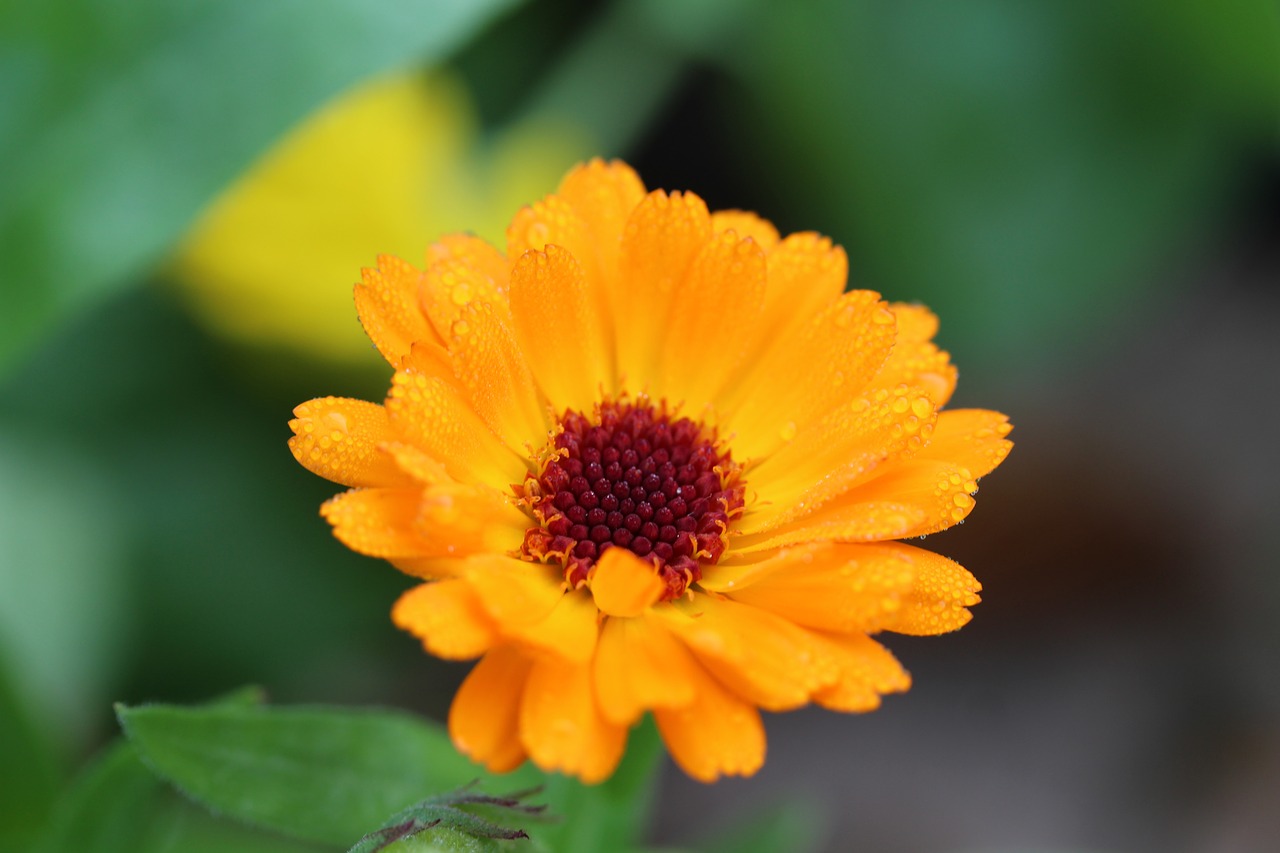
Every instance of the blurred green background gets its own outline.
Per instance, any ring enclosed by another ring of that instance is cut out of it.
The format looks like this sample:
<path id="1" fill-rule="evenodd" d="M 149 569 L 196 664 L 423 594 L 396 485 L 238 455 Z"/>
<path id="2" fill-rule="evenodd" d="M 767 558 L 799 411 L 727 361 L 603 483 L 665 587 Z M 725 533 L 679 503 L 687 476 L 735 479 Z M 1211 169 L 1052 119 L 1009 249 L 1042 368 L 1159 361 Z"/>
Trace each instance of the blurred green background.
<path id="1" fill-rule="evenodd" d="M 419 257 L 439 233 L 469 229 L 497 240 L 514 209 L 550 190 L 566 167 L 593 154 L 626 157 L 651 187 L 696 190 L 714 208 L 752 208 L 787 230 L 820 230 L 850 250 L 852 285 L 932 306 L 963 376 L 956 402 L 1010 413 L 1017 450 L 983 487 L 974 521 L 928 543 L 971 568 L 987 587 L 973 624 L 948 639 L 889 638 L 917 685 L 862 719 L 809 711 L 769 718 L 770 759 L 757 779 L 701 787 L 668 768 L 652 841 L 680 846 L 781 803 L 804 802 L 824 851 L 1262 851 L 1280 835 L 1274 800 L 1280 785 L 1280 547 L 1276 543 L 1280 343 L 1280 9 L 1272 0 L 977 1 L 586 0 L 287 0 L 198 3 L 173 0 L 18 2 L 0 4 L 0 850 L 17 849 L 44 823 L 65 783 L 115 732 L 111 701 L 194 701 L 252 682 L 278 702 L 379 703 L 440 716 L 465 668 L 429 660 L 386 616 L 404 578 L 332 541 L 316 507 L 337 489 L 296 466 L 284 445 L 291 407 L 325 393 L 382 399 L 389 371 L 360 339 L 349 287 L 380 251 Z M 206 849 L 296 849 L 208 824 Z"/>

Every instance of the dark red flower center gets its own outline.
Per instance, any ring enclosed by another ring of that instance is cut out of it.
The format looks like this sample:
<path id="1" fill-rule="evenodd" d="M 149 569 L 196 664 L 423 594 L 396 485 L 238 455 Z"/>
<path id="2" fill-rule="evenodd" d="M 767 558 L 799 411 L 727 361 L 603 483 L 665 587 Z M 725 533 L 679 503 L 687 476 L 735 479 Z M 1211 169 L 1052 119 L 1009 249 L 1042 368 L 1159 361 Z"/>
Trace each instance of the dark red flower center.
<path id="1" fill-rule="evenodd" d="M 598 557 L 609 547 L 622 547 L 651 562 L 668 587 L 663 600 L 677 597 L 701 577 L 701 563 L 715 563 L 724 552 L 729 521 L 741 513 L 745 490 L 739 483 L 739 468 L 701 425 L 686 417 L 673 417 L 665 407 L 644 399 L 603 403 L 593 418 L 572 410 L 565 413 L 549 459 L 538 476 L 531 476 L 522 487 L 524 498 L 541 524 L 528 530 L 521 551 L 538 560 L 560 562 L 565 568 L 566 581 L 573 587 L 581 586 Z"/>

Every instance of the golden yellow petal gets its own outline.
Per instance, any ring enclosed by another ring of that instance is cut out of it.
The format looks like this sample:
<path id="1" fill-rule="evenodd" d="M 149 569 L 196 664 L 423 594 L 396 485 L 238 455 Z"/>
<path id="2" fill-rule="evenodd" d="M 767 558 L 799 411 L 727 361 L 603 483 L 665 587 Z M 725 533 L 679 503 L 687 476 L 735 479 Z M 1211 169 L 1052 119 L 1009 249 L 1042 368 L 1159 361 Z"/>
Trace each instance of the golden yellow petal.
<path id="1" fill-rule="evenodd" d="M 750 390 L 724 418 L 725 432 L 732 436 L 735 458 L 744 461 L 765 459 L 822 416 L 857 397 L 864 390 L 893 347 L 895 318 L 876 293 L 865 291 L 851 291 L 827 306 L 790 339 L 786 348 L 773 348 L 767 361 L 761 363 L 745 380 Z"/>
<path id="2" fill-rule="evenodd" d="M 835 682 L 814 694 L 814 701 L 828 709 L 843 712 L 867 712 L 879 707 L 881 695 L 893 692 L 903 692 L 910 688 L 911 681 L 909 675 L 888 650 L 862 633 L 821 635 L 825 647 L 837 662 L 840 674 Z"/>
<path id="3" fill-rule="evenodd" d="M 409 369 L 395 373 L 386 403 L 386 408 L 392 424 L 404 438 L 444 465 L 451 476 L 462 482 L 481 483 L 500 490 L 509 490 L 510 484 L 523 481 L 528 469 L 523 458 L 512 453 L 474 412 L 452 384 L 438 376 L 428 376 Z"/>
<path id="4" fill-rule="evenodd" d="M 697 596 L 693 602 L 680 602 L 675 606 L 654 609 L 651 613 L 689 648 L 703 665 L 724 685 L 746 701 L 770 711 L 787 710 L 805 705 L 814 691 L 832 682 L 837 674 L 834 663 L 808 632 L 783 618 L 758 608 L 705 594 Z"/>
<path id="5" fill-rule="evenodd" d="M 521 255 L 512 270 L 510 296 L 514 330 L 536 382 L 555 413 L 560 414 L 567 408 L 588 413 L 614 385 L 611 364 L 612 354 L 607 348 L 601 313 L 593 301 L 582 266 L 569 251 L 550 244 L 545 252 L 530 250 Z"/>
<path id="6" fill-rule="evenodd" d="M 678 301 L 695 290 L 686 280 L 692 261 L 711 236 L 710 217 L 704 202 L 696 195 L 656 191 L 647 195 L 631 215 L 623 232 L 618 279 L 610 300 L 614 310 L 615 337 L 618 360 L 617 369 L 626 387 L 633 392 L 648 391 L 657 379 L 663 351 L 673 345 L 667 328 Z"/>
<path id="7" fill-rule="evenodd" d="M 974 480 L 984 476 L 996 467 L 1006 458 L 1012 447 L 1012 442 L 1005 438 L 1013 428 L 1005 415 L 993 411 L 974 409 L 945 411 L 941 413 L 928 443 L 919 453 L 919 457 L 947 461 L 969 469 Z"/>
<path id="8" fill-rule="evenodd" d="M 683 707 L 693 702 L 702 679 L 697 665 L 686 648 L 669 633 L 658 621 L 642 618 L 609 618 L 603 623 L 593 664 L 596 694 L 600 709 L 607 719 L 618 725 L 631 725 L 647 709 Z"/>
<path id="9" fill-rule="evenodd" d="M 428 652 L 445 659 L 462 660 L 478 657 L 494 646 L 499 634 L 470 584 L 456 578 L 418 585 L 404 593 L 393 607 L 392 618 L 395 625 L 419 638 Z"/>
<path id="10" fill-rule="evenodd" d="M 512 647 L 500 646 L 487 653 L 469 673 L 454 698 L 448 717 L 448 728 L 455 747 L 461 752 L 493 772 L 507 772 L 519 766 L 525 758 L 524 747 L 520 740 L 518 727 L 519 709 L 531 666 L 531 661 Z"/>
<path id="11" fill-rule="evenodd" d="M 658 347 L 657 382 L 651 390 L 673 403 L 687 405 L 691 414 L 697 415 L 713 399 L 742 359 L 746 342 L 759 324 L 765 285 L 765 255 L 751 238 L 741 239 L 732 231 L 717 234 L 704 245 L 693 260 L 686 277 L 689 299 L 676 302 L 666 326 L 665 345 Z M 714 306 L 714 316 L 709 317 L 705 306 Z"/>
<path id="12" fill-rule="evenodd" d="M 787 571 L 774 571 L 727 593 L 733 600 L 771 612 L 802 626 L 823 631 L 873 633 L 894 624 L 913 585 L 915 566 L 913 561 L 891 549 L 874 545 L 833 545 L 812 551 L 814 559 L 806 562 L 791 560 Z"/>
<path id="13" fill-rule="evenodd" d="M 737 210 L 722 210 L 711 213 L 712 230 L 717 233 L 733 230 L 740 239 L 750 237 L 762 249 L 767 252 L 773 249 L 781 238 L 774 224 L 752 212 Z"/>
<path id="14" fill-rule="evenodd" d="M 655 708 L 654 716 L 663 739 L 674 760 L 689 776 L 704 782 L 713 782 L 722 776 L 751 776 L 763 765 L 766 747 L 764 728 L 757 709 L 731 693 L 704 671 L 696 669 L 698 681 L 695 687 L 693 702 L 679 708 Z"/>
<path id="15" fill-rule="evenodd" d="M 553 657 L 535 661 L 528 678 L 519 711 L 519 728 L 520 738 L 528 754 L 539 767 L 547 771 L 557 770 L 576 777 L 589 784 L 601 781 L 612 773 L 624 750 L 627 734 L 626 727 L 611 723 L 603 717 L 596 703 L 589 664 L 575 664 Z"/>
<path id="16" fill-rule="evenodd" d="M 798 431 L 792 440 L 748 473 L 748 482 L 758 498 L 742 519 L 737 529 L 751 535 L 809 515 L 866 479 L 919 451 L 932 434 L 937 413 L 926 391 L 901 385 L 892 390 L 878 389 L 842 405 Z"/>
<path id="17" fill-rule="evenodd" d="M 414 488 L 368 488 L 353 490 L 334 497 L 321 506 L 321 514 L 333 527 L 334 535 L 349 548 L 363 554 L 382 558 L 426 556 L 429 551 L 418 537 L 413 526 L 422 490 Z"/>
<path id="18" fill-rule="evenodd" d="M 659 577 L 652 564 L 638 557 L 627 549 L 614 547 L 605 551 L 591 571 L 589 578 L 590 588 L 596 607 L 606 615 L 620 617 L 634 617 L 642 614 L 661 597 L 666 588 L 665 582 Z"/>
<path id="19" fill-rule="evenodd" d="M 397 367 L 415 342 L 439 341 L 419 306 L 418 291 L 423 278 L 422 272 L 403 260 L 388 254 L 377 258 L 378 269 L 362 269 L 362 280 L 354 289 L 355 306 L 364 329 L 379 351 L 390 364 Z"/>
<path id="20" fill-rule="evenodd" d="M 502 311 L 487 302 L 474 302 L 460 308 L 447 338 L 451 364 L 459 386 L 465 393 L 473 409 L 511 450 L 527 458 L 545 443 L 550 427 L 545 408 L 538 398 L 528 366 L 509 326 L 501 318 Z"/>
<path id="21" fill-rule="evenodd" d="M 906 597 L 897 619 L 886 629 L 899 633 L 921 636 L 941 634 L 956 630 L 969 622 L 973 616 L 967 608 L 979 603 L 981 585 L 970 573 L 957 563 L 933 552 L 900 543 L 883 546 L 892 548 L 912 561 L 915 568 L 915 575 L 910 593 Z"/>
<path id="22" fill-rule="evenodd" d="M 295 418 L 288 423 L 295 435 L 289 441 L 289 447 L 297 461 L 309 470 L 332 481 L 349 486 L 385 486 L 408 485 L 410 481 L 387 454 L 380 450 L 380 445 L 397 437 L 384 406 L 359 400 L 334 397 L 326 397 L 305 402 L 294 409 Z"/>

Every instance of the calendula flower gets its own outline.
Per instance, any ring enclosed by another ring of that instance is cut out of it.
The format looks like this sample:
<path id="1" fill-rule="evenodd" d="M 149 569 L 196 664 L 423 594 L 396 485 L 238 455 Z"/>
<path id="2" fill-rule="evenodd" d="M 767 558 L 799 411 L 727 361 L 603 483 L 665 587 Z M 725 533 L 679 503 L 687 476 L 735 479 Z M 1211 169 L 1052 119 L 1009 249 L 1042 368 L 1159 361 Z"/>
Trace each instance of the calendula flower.
<path id="1" fill-rule="evenodd" d="M 908 689 L 909 676 L 873 633 L 937 634 L 964 626 L 981 587 L 969 572 L 949 559 L 900 541 L 955 525 L 972 511 L 977 479 L 998 465 L 1010 449 L 1007 418 L 986 410 L 941 411 L 957 380 L 948 356 L 931 342 L 937 320 L 923 307 L 887 303 L 869 290 L 845 291 L 846 259 L 843 250 L 811 232 L 781 237 L 769 222 L 738 210 L 712 213 L 695 194 L 649 192 L 627 165 L 595 161 L 566 175 L 557 193 L 519 212 L 508 229 L 506 254 L 471 236 L 450 236 L 430 248 L 424 270 L 385 256 L 355 289 L 363 327 L 396 370 L 385 405 L 331 397 L 305 403 L 294 411 L 292 452 L 308 469 L 351 488 L 321 510 L 342 542 L 425 580 L 397 601 L 392 618 L 440 658 L 480 659 L 454 698 L 448 725 L 458 749 L 497 772 L 526 760 L 594 782 L 608 777 L 622 754 L 630 725 L 650 711 L 675 762 L 700 781 L 756 772 L 765 756 L 761 710 L 782 711 L 813 703 L 847 713 L 874 710 L 884 694 Z"/>

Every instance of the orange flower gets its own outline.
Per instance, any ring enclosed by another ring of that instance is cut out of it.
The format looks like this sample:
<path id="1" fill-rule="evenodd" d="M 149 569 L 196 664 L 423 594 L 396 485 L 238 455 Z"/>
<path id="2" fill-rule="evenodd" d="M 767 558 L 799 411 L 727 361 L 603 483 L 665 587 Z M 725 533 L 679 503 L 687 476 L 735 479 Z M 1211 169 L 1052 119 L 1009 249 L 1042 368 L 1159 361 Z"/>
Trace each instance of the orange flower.
<path id="1" fill-rule="evenodd" d="M 396 371 L 385 405 L 329 397 L 298 406 L 290 446 L 304 467 L 351 488 L 321 509 L 343 543 L 425 580 L 394 605 L 393 620 L 441 658 L 479 660 L 454 699 L 448 725 L 458 749 L 497 772 L 526 760 L 594 782 L 609 776 L 623 752 L 629 726 L 651 711 L 674 760 L 697 780 L 753 774 L 764 762 L 765 740 L 759 710 L 783 711 L 813 702 L 838 711 L 863 712 L 910 685 L 907 673 L 871 635 L 884 630 L 925 636 L 964 626 L 981 586 L 961 565 L 898 540 L 949 528 L 973 510 L 976 481 L 1008 455 L 1007 418 L 986 410 L 941 411 L 956 383 L 949 357 L 932 343 L 937 319 L 922 307 L 886 303 L 871 291 L 844 291 L 847 263 L 842 249 L 810 232 L 781 237 L 770 223 L 744 211 L 712 212 L 693 194 L 650 192 L 625 164 L 594 161 L 566 175 L 557 193 L 519 212 L 508 230 L 506 255 L 475 237 L 453 235 L 430 247 L 425 271 L 388 256 L 356 286 L 355 302 L 366 331 Z"/>

